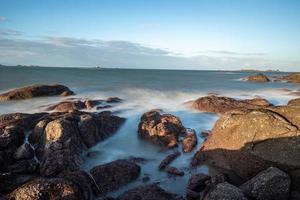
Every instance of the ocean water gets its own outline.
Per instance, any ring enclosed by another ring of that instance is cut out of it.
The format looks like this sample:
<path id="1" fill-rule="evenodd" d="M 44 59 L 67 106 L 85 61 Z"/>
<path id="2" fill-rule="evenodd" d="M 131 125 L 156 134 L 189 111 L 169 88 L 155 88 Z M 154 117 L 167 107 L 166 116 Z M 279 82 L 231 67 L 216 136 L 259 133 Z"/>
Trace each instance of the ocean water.
<path id="1" fill-rule="evenodd" d="M 77 94 L 73 97 L 96 99 L 102 99 L 113 96 L 121 97 L 125 101 L 110 109 L 118 115 L 127 118 L 126 122 L 113 136 L 91 148 L 89 151 L 98 153 L 95 157 L 85 157 L 85 162 L 81 169 L 88 170 L 97 165 L 118 159 L 132 156 L 145 158 L 149 160 L 141 165 L 142 171 L 140 178 L 136 181 L 110 194 L 115 196 L 128 189 L 143 184 L 142 180 L 143 176 L 150 176 L 150 182 L 160 182 L 162 187 L 170 191 L 181 195 L 185 193 L 186 185 L 191 173 L 201 172 L 206 173 L 213 173 L 213 169 L 207 166 L 202 166 L 190 171 L 189 166 L 191 158 L 204 140 L 200 137 L 200 131 L 211 129 L 219 116 L 215 114 L 204 113 L 192 111 L 183 106 L 184 102 L 212 93 L 243 99 L 258 96 L 265 98 L 276 105 L 284 105 L 291 99 L 296 97 L 281 89 L 299 90 L 299 86 L 293 84 L 276 82 L 264 83 L 253 83 L 242 81 L 244 77 L 254 74 L 256 72 L 219 71 L 150 70 L 124 69 L 98 69 L 19 67 L 0 67 L 0 92 L 4 92 L 10 89 L 38 83 L 57 83 L 66 85 Z M 139 139 L 137 135 L 137 129 L 140 117 L 145 112 L 153 109 L 161 109 L 166 113 L 170 113 L 180 117 L 185 127 L 195 129 L 198 136 L 198 146 L 193 152 L 182 155 L 171 164 L 185 171 L 185 177 L 170 177 L 164 172 L 158 171 L 159 162 L 173 150 L 164 151 L 149 142 Z M 43 106 L 63 100 L 63 97 L 46 97 L 20 101 L 0 102 L 0 114 L 16 112 L 24 112 L 31 113 L 43 111 Z M 286 74 L 279 72 L 266 72 L 265 75 L 276 76 Z"/>

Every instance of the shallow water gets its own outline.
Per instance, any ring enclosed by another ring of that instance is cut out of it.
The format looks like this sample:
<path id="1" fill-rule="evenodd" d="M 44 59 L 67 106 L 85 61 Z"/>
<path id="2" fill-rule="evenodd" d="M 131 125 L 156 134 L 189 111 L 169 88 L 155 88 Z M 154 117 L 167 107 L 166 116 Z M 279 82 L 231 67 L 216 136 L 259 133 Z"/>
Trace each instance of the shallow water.
<path id="1" fill-rule="evenodd" d="M 158 147 L 137 137 L 137 128 L 141 115 L 148 110 L 159 108 L 165 112 L 179 116 L 185 127 L 195 129 L 197 133 L 199 142 L 197 148 L 201 145 L 203 140 L 199 135 L 202 130 L 211 129 L 218 116 L 214 114 L 201 113 L 188 110 L 182 104 L 187 101 L 206 95 L 210 92 L 241 99 L 253 97 L 257 95 L 267 99 L 276 105 L 286 104 L 289 99 L 296 98 L 279 89 L 283 88 L 297 90 L 299 86 L 286 83 L 251 83 L 242 81 L 242 78 L 256 73 L 246 72 L 197 71 L 157 70 L 100 69 L 50 68 L 0 67 L 0 93 L 13 88 L 38 83 L 60 83 L 67 86 L 77 94 L 73 97 L 96 99 L 101 99 L 113 96 L 117 96 L 125 100 L 111 109 L 119 115 L 127 118 L 125 124 L 111 137 L 88 150 L 97 152 L 96 156 L 91 158 L 85 157 L 86 161 L 82 167 L 85 171 L 97 165 L 122 158 L 127 158 L 131 156 L 146 158 L 148 162 L 142 164 L 142 174 L 138 180 L 110 194 L 114 196 L 129 188 L 142 184 L 142 179 L 145 174 L 150 176 L 150 182 L 160 182 L 165 189 L 178 194 L 184 194 L 189 174 L 201 171 L 208 174 L 210 169 L 206 166 L 199 167 L 194 172 L 188 169 L 190 160 L 196 150 L 190 153 L 183 154 L 171 164 L 185 171 L 185 177 L 170 177 L 164 172 L 158 171 L 159 162 L 174 150 L 163 151 Z M 48 97 L 46 98 L 38 98 L 22 101 L 0 102 L 0 113 L 23 112 L 32 113 L 42 111 L 41 106 L 60 101 L 63 97 Z M 284 73 L 273 73 L 267 72 L 267 76 L 281 75 Z"/>

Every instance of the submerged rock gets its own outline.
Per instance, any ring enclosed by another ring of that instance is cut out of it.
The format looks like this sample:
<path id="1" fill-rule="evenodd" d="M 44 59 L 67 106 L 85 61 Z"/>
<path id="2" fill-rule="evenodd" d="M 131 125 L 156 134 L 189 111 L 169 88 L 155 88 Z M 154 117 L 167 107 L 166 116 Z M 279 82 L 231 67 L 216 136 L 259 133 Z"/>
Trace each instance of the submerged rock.
<path id="1" fill-rule="evenodd" d="M 231 170 L 241 177 L 247 179 L 252 177 L 261 171 L 266 169 L 271 166 L 275 166 L 283 170 L 288 171 L 300 168 L 300 160 L 295 158 L 300 158 L 300 117 L 299 119 L 300 108 L 291 106 L 282 106 L 269 109 L 245 110 L 238 110 L 226 113 L 216 122 L 211 133 L 200 149 L 193 158 L 192 165 L 202 164 L 204 158 L 206 163 L 226 169 Z"/>
<path id="2" fill-rule="evenodd" d="M 249 199 L 247 198 L 246 197 L 240 189 L 226 182 L 225 182 L 217 185 L 209 191 L 207 195 L 205 196 L 203 200 L 241 200 L 245 200 Z"/>
<path id="3" fill-rule="evenodd" d="M 300 73 L 298 72 L 294 73 L 291 73 L 285 76 L 279 77 L 275 80 L 281 81 L 285 81 L 291 83 L 300 83 Z"/>
<path id="4" fill-rule="evenodd" d="M 178 151 L 175 151 L 175 152 L 169 155 L 162 160 L 159 166 L 160 171 L 161 170 L 164 169 L 174 160 L 179 156 L 182 154 Z"/>
<path id="5" fill-rule="evenodd" d="M 90 170 L 90 174 L 91 174 L 97 186 L 94 190 L 98 195 L 101 195 L 107 193 L 107 192 L 115 190 L 124 185 L 127 184 L 132 181 L 137 179 L 139 176 L 141 171 L 140 166 L 132 162 L 125 160 L 118 160 L 102 165 L 100 165 L 95 167 Z"/>
<path id="6" fill-rule="evenodd" d="M 46 108 L 46 110 L 51 111 L 53 110 L 59 112 L 68 112 L 78 110 L 84 109 L 86 108 L 84 102 L 80 101 L 65 101 L 58 103 L 50 106 Z"/>
<path id="7" fill-rule="evenodd" d="M 16 100 L 27 99 L 35 97 L 52 96 L 66 96 L 74 94 L 75 93 L 68 88 L 68 87 L 61 85 L 55 84 L 57 85 L 34 85 L 20 88 L 12 90 L 2 94 L 0 94 L 0 101 Z"/>
<path id="8" fill-rule="evenodd" d="M 268 77 L 266 75 L 262 74 L 255 74 L 257 75 L 252 75 L 247 77 L 246 80 L 252 82 L 268 82 L 270 81 Z"/>
<path id="9" fill-rule="evenodd" d="M 154 143 L 168 148 L 177 146 L 178 144 L 178 136 L 186 131 L 182 124 L 179 118 L 173 115 L 167 114 L 165 114 L 161 115 L 158 111 L 154 110 L 144 113 L 139 124 L 138 128 L 138 132 L 139 136 Z"/>
<path id="10" fill-rule="evenodd" d="M 183 199 L 174 194 L 168 192 L 164 190 L 156 184 L 150 184 L 152 185 L 140 186 L 138 187 L 130 190 L 117 197 L 116 200 L 183 200 Z"/>
<path id="11" fill-rule="evenodd" d="M 271 167 L 266 170 L 261 172 L 257 175 L 242 185 L 240 187 L 244 193 L 248 195 L 250 197 L 257 200 L 284 200 L 288 199 L 291 181 L 289 175 L 284 172 L 276 168 L 272 167 Z"/>
<path id="12" fill-rule="evenodd" d="M 192 130 L 187 130 L 186 134 L 182 143 L 183 147 L 181 148 L 183 148 L 183 152 L 187 153 L 192 151 L 197 144 L 197 137 L 196 133 L 194 129 L 190 129 Z"/>
<path id="13" fill-rule="evenodd" d="M 223 97 L 211 95 L 212 96 L 207 96 L 196 99 L 198 100 L 191 101 L 186 103 L 187 106 L 191 108 L 199 111 L 217 113 L 224 113 L 232 110 L 239 109 L 254 109 L 268 107 L 273 105 L 266 100 L 261 98 L 248 99 L 244 100 L 237 100 L 233 98 L 227 97 Z"/>

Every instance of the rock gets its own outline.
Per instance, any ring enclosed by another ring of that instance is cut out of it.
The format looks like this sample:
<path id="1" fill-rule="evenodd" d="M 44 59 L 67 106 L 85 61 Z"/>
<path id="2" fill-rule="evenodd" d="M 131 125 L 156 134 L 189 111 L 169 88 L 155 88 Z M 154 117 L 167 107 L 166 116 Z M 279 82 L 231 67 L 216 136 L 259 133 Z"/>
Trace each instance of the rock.
<path id="1" fill-rule="evenodd" d="M 284 172 L 276 168 L 272 167 L 271 167 L 264 171 L 263 171 L 239 187 L 241 188 L 244 193 L 248 195 L 248 196 L 257 200 L 287 200 L 289 196 L 290 183 L 291 183 L 290 177 Z"/>
<path id="2" fill-rule="evenodd" d="M 157 184 L 150 184 L 152 185 L 140 186 L 138 187 L 130 190 L 126 192 L 119 196 L 116 200 L 179 200 L 180 198 L 176 195 L 168 192 L 159 187 Z"/>
<path id="3" fill-rule="evenodd" d="M 300 193 L 297 191 L 292 191 L 290 194 L 289 200 L 299 200 L 300 198 Z"/>
<path id="4" fill-rule="evenodd" d="M 204 130 L 202 131 L 201 132 L 201 137 L 205 139 L 211 134 L 211 131 L 209 130 Z"/>
<path id="5" fill-rule="evenodd" d="M 84 144 L 82 143 L 77 125 L 73 122 L 69 121 L 65 119 L 58 119 L 48 123 L 45 129 L 45 142 L 43 159 L 41 162 L 41 169 L 40 173 L 44 176 L 53 176 L 60 173 L 65 172 L 78 170 L 83 161 L 81 157 L 82 150 L 86 148 Z"/>
<path id="6" fill-rule="evenodd" d="M 266 75 L 262 74 L 257 74 L 255 75 L 249 76 L 245 79 L 248 81 L 255 82 L 268 82 L 270 81 L 268 77 Z"/>
<path id="7" fill-rule="evenodd" d="M 100 110 L 109 108 L 113 108 L 112 107 L 111 105 L 105 105 L 103 106 L 97 106 L 97 108 L 95 109 Z"/>
<path id="8" fill-rule="evenodd" d="M 169 155 L 162 160 L 159 166 L 160 171 L 161 170 L 164 169 L 174 160 L 179 156 L 182 154 L 178 151 L 175 151 L 175 152 Z"/>
<path id="9" fill-rule="evenodd" d="M 52 96 L 57 96 L 61 95 L 62 96 L 66 96 L 74 94 L 75 93 L 68 88 L 68 87 L 61 85 L 55 84 L 57 85 L 34 85 L 20 88 L 12 90 L 2 94 L 0 94 L 0 101 L 16 100 L 27 99 L 35 97 Z"/>
<path id="10" fill-rule="evenodd" d="M 24 144 L 20 146 L 14 154 L 14 159 L 19 160 L 26 159 L 24 160 L 33 158 L 34 154 L 34 151 L 30 145 L 31 144 L 25 143 Z"/>
<path id="11" fill-rule="evenodd" d="M 26 114 L 24 113 L 12 113 L 10 114 L 6 114 L 0 115 L 0 128 L 4 128 L 8 126 L 10 127 L 11 126 L 20 127 L 26 130 L 30 130 L 34 128 L 36 124 L 40 121 L 41 118 L 47 114 L 47 113 Z"/>
<path id="12" fill-rule="evenodd" d="M 186 134 L 182 143 L 183 145 L 183 152 L 188 153 L 186 152 L 191 152 L 197 144 L 197 138 L 196 133 L 194 129 L 189 129 L 191 130 L 187 130 Z"/>
<path id="13" fill-rule="evenodd" d="M 11 173 L 20 173 L 18 174 L 24 173 L 22 174 L 35 173 L 39 168 L 39 164 L 36 160 L 32 159 L 30 160 L 24 160 L 18 161 L 13 164 L 8 166 L 7 169 L 8 172 Z"/>
<path id="14" fill-rule="evenodd" d="M 79 101 L 64 101 L 50 106 L 46 108 L 47 111 L 51 111 L 53 110 L 59 112 L 68 112 L 76 110 L 81 110 L 86 108 L 84 103 L 83 102 L 78 100 Z"/>
<path id="15" fill-rule="evenodd" d="M 299 192 L 300 194 L 300 169 L 296 170 L 295 170 L 289 173 L 290 176 L 292 181 L 291 184 L 291 189 Z"/>
<path id="16" fill-rule="evenodd" d="M 132 162 L 125 160 L 117 160 L 115 161 L 101 165 L 95 167 L 90 170 L 90 173 L 94 179 L 95 183 L 97 184 L 98 188 L 94 188 L 94 190 L 98 195 L 102 195 L 110 191 L 112 191 L 117 189 L 122 186 L 127 184 L 132 181 L 137 179 L 141 171 L 140 166 Z"/>
<path id="17" fill-rule="evenodd" d="M 288 105 L 293 106 L 300 106 L 300 98 L 295 98 L 297 99 L 293 99 L 288 102 Z"/>
<path id="18" fill-rule="evenodd" d="M 187 190 L 186 195 L 187 199 L 190 200 L 198 200 L 200 196 L 200 192 L 202 192 L 206 187 L 207 186 L 206 183 L 208 181 L 212 178 L 211 177 L 205 174 L 200 173 L 198 174 L 193 174 L 190 178 L 188 182 Z"/>
<path id="19" fill-rule="evenodd" d="M 225 182 L 217 185 L 209 191 L 207 195 L 204 198 L 204 200 L 222 200 L 247 200 L 246 196 L 243 193 L 240 189 L 226 182 Z"/>
<path id="20" fill-rule="evenodd" d="M 285 81 L 291 83 L 300 83 L 300 73 L 296 72 L 298 73 L 291 73 L 285 76 L 279 77 L 276 79 L 280 81 Z"/>
<path id="21" fill-rule="evenodd" d="M 18 187 L 29 181 L 34 179 L 37 176 L 34 174 L 24 174 L 6 173 L 0 173 L 0 193 L 7 193 L 12 191 Z"/>
<path id="22" fill-rule="evenodd" d="M 188 107 L 199 111 L 215 113 L 224 113 L 232 110 L 239 109 L 254 109 L 267 107 L 272 106 L 267 100 L 260 98 L 249 99 L 243 100 L 237 100 L 233 98 L 227 97 L 223 97 L 211 95 L 212 96 L 207 96 L 199 98 L 196 100 L 185 103 Z"/>
<path id="23" fill-rule="evenodd" d="M 271 166 L 277 167 L 285 171 L 288 171 L 300 168 L 300 160 L 295 158 L 300 158 L 300 118 L 298 113 L 300 113 L 300 108 L 291 106 L 281 106 L 268 109 L 246 110 L 238 110 L 227 113 L 221 116 L 219 120 L 215 124 L 211 134 L 203 144 L 199 151 L 195 155 L 192 162 L 192 166 L 203 163 L 203 157 L 206 163 L 212 165 L 233 171 L 239 176 L 245 179 L 248 179 Z"/>
<path id="24" fill-rule="evenodd" d="M 164 114 L 162 115 L 157 111 L 150 111 L 145 113 L 144 113 L 139 124 L 138 129 L 138 133 L 140 137 L 150 141 L 156 144 L 169 148 L 174 147 L 178 145 L 178 136 L 186 131 L 182 124 L 179 118 L 173 115 L 168 114 Z"/>
<path id="25" fill-rule="evenodd" d="M 107 98 L 106 102 L 109 103 L 118 103 L 122 102 L 122 99 L 121 99 L 117 97 L 110 97 L 108 98 Z"/>
<path id="26" fill-rule="evenodd" d="M 87 100 L 84 102 L 86 109 L 88 109 L 89 110 L 93 108 L 97 105 L 103 102 L 103 100 Z"/>
<path id="27" fill-rule="evenodd" d="M 184 171 L 178 169 L 178 168 L 167 166 L 165 169 L 166 172 L 171 175 L 180 176 L 184 176 Z"/>
<path id="28" fill-rule="evenodd" d="M 26 183 L 20 187 L 19 187 L 9 194 L 7 195 L 7 199 L 12 200 L 25 200 L 29 199 L 34 200 L 54 199 L 69 200 L 77 200 L 86 199 L 84 195 L 82 190 L 78 187 L 79 186 L 71 181 L 61 178 L 43 179 L 45 178 L 38 178 Z"/>
<path id="29" fill-rule="evenodd" d="M 150 181 L 150 177 L 147 175 L 142 178 L 142 182 L 145 183 Z"/>

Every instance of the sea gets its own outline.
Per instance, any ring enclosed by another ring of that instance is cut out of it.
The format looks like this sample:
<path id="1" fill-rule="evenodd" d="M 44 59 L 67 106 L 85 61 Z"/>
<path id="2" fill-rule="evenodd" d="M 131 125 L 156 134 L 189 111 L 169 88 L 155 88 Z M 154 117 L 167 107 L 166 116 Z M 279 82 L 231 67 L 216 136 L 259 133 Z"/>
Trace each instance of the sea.
<path id="1" fill-rule="evenodd" d="M 201 130 L 211 130 L 219 116 L 215 114 L 194 111 L 187 108 L 182 104 L 188 101 L 210 94 L 216 94 L 241 99 L 252 98 L 258 96 L 265 98 L 275 105 L 285 105 L 290 99 L 297 98 L 289 93 L 300 89 L 298 85 L 281 82 L 255 83 L 245 81 L 244 78 L 258 72 L 232 71 L 168 70 L 133 69 L 115 69 L 44 67 L 0 67 L 0 93 L 4 92 L 14 88 L 35 84 L 62 84 L 67 86 L 76 93 L 75 98 L 104 99 L 108 97 L 116 97 L 123 98 L 123 102 L 107 109 L 127 119 L 123 126 L 111 137 L 91 148 L 83 154 L 85 161 L 81 170 L 89 170 L 95 166 L 119 159 L 134 157 L 146 158 L 146 162 L 140 164 L 142 169 L 139 179 L 108 195 L 116 196 L 127 190 L 139 185 L 159 182 L 164 189 L 180 195 L 184 195 L 189 177 L 194 173 L 212 174 L 217 172 L 211 167 L 203 165 L 195 169 L 189 169 L 191 159 L 204 140 L 201 136 Z M 137 130 L 141 115 L 151 109 L 162 109 L 164 113 L 168 113 L 178 116 L 185 127 L 195 129 L 198 137 L 198 144 L 194 151 L 182 154 L 170 165 L 185 171 L 185 175 L 181 177 L 173 177 L 162 171 L 158 171 L 158 165 L 163 158 L 175 150 L 163 150 L 159 147 L 138 137 Z M 0 114 L 17 112 L 32 113 L 44 111 L 46 105 L 59 102 L 69 97 L 41 97 L 27 100 L 0 102 Z M 263 72 L 270 77 L 285 75 L 285 72 Z M 149 177 L 151 181 L 144 183 L 142 177 Z M 86 156 L 90 151 L 96 156 L 90 157 Z"/>

